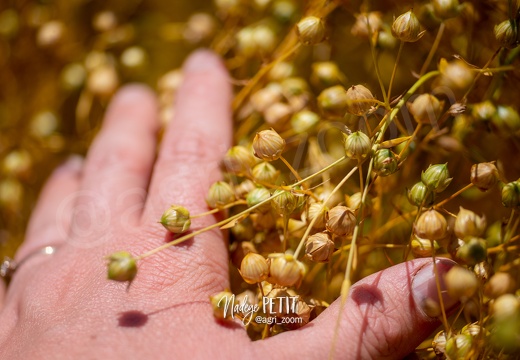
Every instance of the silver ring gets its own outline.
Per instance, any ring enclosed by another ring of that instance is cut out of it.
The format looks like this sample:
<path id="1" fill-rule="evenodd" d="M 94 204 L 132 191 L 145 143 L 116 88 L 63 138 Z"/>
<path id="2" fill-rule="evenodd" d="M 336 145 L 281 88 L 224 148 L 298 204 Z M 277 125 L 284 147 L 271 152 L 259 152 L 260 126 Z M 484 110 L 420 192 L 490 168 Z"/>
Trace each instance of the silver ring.
<path id="1" fill-rule="evenodd" d="M 36 255 L 51 255 L 56 252 L 57 248 L 53 246 L 46 246 L 28 255 L 23 259 L 21 261 L 17 262 L 13 259 L 6 256 L 3 260 L 0 266 L 0 277 L 6 279 L 10 279 L 18 268 L 25 262 L 30 258 Z"/>

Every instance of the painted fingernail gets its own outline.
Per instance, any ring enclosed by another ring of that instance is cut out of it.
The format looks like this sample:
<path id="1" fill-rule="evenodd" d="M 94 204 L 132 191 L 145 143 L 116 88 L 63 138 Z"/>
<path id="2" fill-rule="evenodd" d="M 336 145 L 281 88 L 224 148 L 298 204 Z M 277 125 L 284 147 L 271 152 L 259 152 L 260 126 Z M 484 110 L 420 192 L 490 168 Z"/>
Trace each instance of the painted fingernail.
<path id="1" fill-rule="evenodd" d="M 196 51 L 189 57 L 184 65 L 183 70 L 186 72 L 203 72 L 210 69 L 214 69 L 216 67 L 221 66 L 220 61 L 215 54 L 208 50 L 201 49 Z"/>
<path id="2" fill-rule="evenodd" d="M 412 293 L 415 302 L 426 315 L 433 318 L 441 316 L 441 307 L 439 299 L 439 295 L 433 262 L 430 262 L 422 267 L 415 275 L 412 281 Z M 436 264 L 439 277 L 439 286 L 445 311 L 449 311 L 451 309 L 458 303 L 458 299 L 451 298 L 448 294 L 444 278 L 445 274 L 454 266 L 458 264 L 450 259 L 438 258 Z"/>

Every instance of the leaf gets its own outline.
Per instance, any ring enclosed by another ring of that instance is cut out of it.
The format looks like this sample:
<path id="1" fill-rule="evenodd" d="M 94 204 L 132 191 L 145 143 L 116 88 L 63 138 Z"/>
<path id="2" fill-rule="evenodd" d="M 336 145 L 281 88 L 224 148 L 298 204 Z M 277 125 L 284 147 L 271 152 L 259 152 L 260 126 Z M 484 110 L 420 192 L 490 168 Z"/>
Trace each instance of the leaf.
<path id="1" fill-rule="evenodd" d="M 220 227 L 221 230 L 228 229 L 233 227 L 242 221 L 246 219 L 249 215 L 250 214 L 245 214 L 233 220 Z"/>
<path id="2" fill-rule="evenodd" d="M 405 142 L 411 138 L 411 136 L 406 136 L 408 137 L 404 137 L 388 140 L 381 143 L 380 143 L 379 147 L 381 148 L 388 149 L 396 146 L 400 144 Z"/>

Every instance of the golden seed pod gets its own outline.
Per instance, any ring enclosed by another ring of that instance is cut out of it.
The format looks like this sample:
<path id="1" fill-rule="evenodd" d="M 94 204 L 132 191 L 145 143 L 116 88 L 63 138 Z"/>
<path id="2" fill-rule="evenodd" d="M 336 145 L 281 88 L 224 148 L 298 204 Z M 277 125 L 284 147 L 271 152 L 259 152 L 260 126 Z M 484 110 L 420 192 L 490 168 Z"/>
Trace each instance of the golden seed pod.
<path id="1" fill-rule="evenodd" d="M 295 286 L 298 288 L 306 272 L 306 269 L 303 263 L 299 261 L 289 254 L 277 253 L 269 254 L 269 271 L 270 275 L 269 282 L 283 286 Z"/>
<path id="2" fill-rule="evenodd" d="M 251 207 L 256 205 L 270 198 L 270 194 L 269 190 L 263 187 L 259 187 L 254 189 L 247 194 L 246 201 L 248 206 Z M 261 212 L 265 212 L 269 210 L 271 206 L 269 202 L 265 203 L 256 209 Z"/>
<path id="3" fill-rule="evenodd" d="M 264 119 L 266 123 L 276 129 L 283 129 L 293 114 L 293 110 L 291 106 L 285 103 L 277 102 L 266 109 L 264 113 Z"/>
<path id="4" fill-rule="evenodd" d="M 281 61 L 274 64 L 268 74 L 269 81 L 277 82 L 282 81 L 287 78 L 294 76 L 296 72 L 294 64 L 289 62 Z"/>
<path id="5" fill-rule="evenodd" d="M 501 195 L 502 199 L 502 203 L 505 207 L 512 208 L 516 208 L 520 206 L 520 182 L 518 181 L 507 183 L 502 189 Z"/>
<path id="6" fill-rule="evenodd" d="M 460 207 L 459 212 L 456 219 L 454 227 L 454 231 L 458 238 L 463 239 L 468 236 L 473 236 L 477 237 L 481 236 L 484 232 L 486 228 L 486 220 L 485 216 L 479 217 L 473 212 Z"/>
<path id="7" fill-rule="evenodd" d="M 317 99 L 319 107 L 323 113 L 330 116 L 334 116 L 343 117 L 347 110 L 347 105 L 348 101 L 347 96 L 347 92 L 343 86 L 339 85 L 337 85 L 327 88 L 320 93 Z"/>
<path id="8" fill-rule="evenodd" d="M 409 11 L 401 15 L 395 19 L 392 25 L 391 30 L 394 37 L 404 42 L 416 42 L 424 35 L 425 31 L 421 31 L 421 26 L 419 21 L 416 15 L 410 9 Z"/>
<path id="9" fill-rule="evenodd" d="M 330 232 L 338 236 L 345 236 L 350 235 L 353 231 L 355 227 L 356 223 L 356 217 L 354 214 L 353 210 L 345 206 L 336 206 L 329 210 L 326 216 L 326 229 Z"/>
<path id="10" fill-rule="evenodd" d="M 466 324 L 461 330 L 461 334 L 464 334 L 469 335 L 473 337 L 477 337 L 482 331 L 487 335 L 489 335 L 489 332 L 488 332 L 475 322 L 476 323 Z"/>
<path id="11" fill-rule="evenodd" d="M 480 281 L 484 283 L 488 281 L 488 279 L 492 276 L 493 272 L 493 268 L 491 266 L 487 261 L 483 261 L 476 264 L 473 269 L 475 274 Z"/>
<path id="12" fill-rule="evenodd" d="M 200 12 L 194 14 L 189 17 L 185 28 L 183 32 L 183 36 L 185 40 L 195 44 L 205 40 L 211 39 L 211 38 L 215 33 L 217 28 L 217 24 L 214 18 L 209 14 Z"/>
<path id="13" fill-rule="evenodd" d="M 501 135 L 508 137 L 517 132 L 520 128 L 520 116 L 516 110 L 510 106 L 497 105 L 497 110 L 491 119 L 491 122 Z"/>
<path id="14" fill-rule="evenodd" d="M 481 121 L 485 121 L 491 119 L 494 114 L 495 114 L 497 110 L 495 105 L 494 105 L 492 101 L 488 100 L 473 105 L 472 111 L 471 113 L 474 118 Z"/>
<path id="15" fill-rule="evenodd" d="M 514 293 L 516 286 L 516 282 L 514 278 L 508 273 L 504 272 L 497 272 L 492 276 L 486 284 L 484 288 L 484 294 L 490 298 L 495 299 L 505 294 L 510 293 Z"/>
<path id="16" fill-rule="evenodd" d="M 252 284 L 258 283 L 263 281 L 267 279 L 269 273 L 269 269 L 267 260 L 262 256 L 258 254 L 250 252 L 251 253 L 246 254 L 241 263 L 240 269 L 240 273 L 242 277 L 247 283 Z"/>
<path id="17" fill-rule="evenodd" d="M 346 197 L 348 198 L 346 200 L 346 205 L 351 209 L 355 211 L 356 211 L 360 208 L 362 199 L 362 192 L 358 192 Z M 366 200 L 365 204 L 363 208 L 363 216 L 367 216 L 371 213 L 373 201 L 371 196 L 367 194 Z"/>
<path id="18" fill-rule="evenodd" d="M 367 13 L 363 13 L 356 15 L 356 20 L 351 30 L 352 35 L 358 37 L 367 38 L 370 34 L 374 34 L 381 30 L 383 26 L 383 22 L 382 18 L 383 14 L 380 12 L 371 12 Z"/>
<path id="19" fill-rule="evenodd" d="M 315 128 L 318 123 L 320 119 L 319 115 L 309 110 L 304 109 L 294 114 L 291 119 L 291 126 L 295 133 L 300 134 L 308 132 Z"/>
<path id="20" fill-rule="evenodd" d="M 518 45 L 518 29 L 514 19 L 509 19 L 502 22 L 494 27 L 494 33 L 497 40 L 501 46 L 507 48 L 512 49 Z"/>
<path id="21" fill-rule="evenodd" d="M 463 261 L 465 263 L 471 266 L 476 264 L 485 260 L 487 256 L 487 245 L 486 240 L 474 237 L 464 239 L 465 243 L 461 247 L 457 249 L 456 253 L 456 257 Z"/>
<path id="22" fill-rule="evenodd" d="M 241 181 L 238 185 L 234 185 L 234 189 L 235 195 L 237 199 L 246 197 L 248 193 L 255 189 L 257 186 L 254 182 L 248 179 Z"/>
<path id="23" fill-rule="evenodd" d="M 116 90 L 119 84 L 119 79 L 116 71 L 114 67 L 110 65 L 101 65 L 96 67 L 89 73 L 87 81 L 87 87 L 89 91 L 98 96 L 104 97 L 108 97 L 112 95 Z"/>
<path id="24" fill-rule="evenodd" d="M 446 334 L 444 330 L 442 330 L 436 334 L 432 341 L 432 346 L 436 355 L 440 356 L 444 354 L 447 340 Z"/>
<path id="25" fill-rule="evenodd" d="M 323 232 L 312 235 L 308 238 L 306 242 L 306 256 L 311 260 L 317 262 L 328 262 L 331 258 L 334 251 L 334 244 L 328 233 Z"/>
<path id="26" fill-rule="evenodd" d="M 298 22 L 296 26 L 297 33 L 300 41 L 302 43 L 305 45 L 315 45 L 323 41 L 325 37 L 325 25 L 323 21 L 319 18 L 314 16 L 307 16 Z"/>
<path id="27" fill-rule="evenodd" d="M 498 183 L 499 177 L 498 171 L 493 161 L 486 163 L 482 163 L 474 164 L 471 169 L 470 182 L 482 191 L 486 191 L 491 189 Z"/>
<path id="28" fill-rule="evenodd" d="M 410 105 L 408 102 L 407 106 L 410 112 L 417 123 L 436 125 L 436 121 L 437 121 L 442 111 L 443 105 L 436 97 L 430 94 L 420 94 Z"/>
<path id="29" fill-rule="evenodd" d="M 146 52 L 142 47 L 137 46 L 133 46 L 124 50 L 120 57 L 120 61 L 123 66 L 127 69 L 135 71 L 143 69 L 146 65 L 148 60 L 148 56 Z"/>
<path id="30" fill-rule="evenodd" d="M 455 17 L 459 14 L 461 8 L 458 0 L 432 0 L 433 8 L 435 16 L 440 19 L 444 20 Z"/>
<path id="31" fill-rule="evenodd" d="M 103 11 L 94 15 L 92 22 L 94 29 L 100 32 L 105 32 L 114 29 L 118 23 L 116 15 L 111 11 Z"/>
<path id="32" fill-rule="evenodd" d="M 222 162 L 225 171 L 233 174 L 240 175 L 244 175 L 249 173 L 252 167 L 257 163 L 250 150 L 243 146 L 239 146 L 234 146 L 229 149 L 224 156 Z"/>
<path id="33" fill-rule="evenodd" d="M 129 253 L 125 251 L 119 251 L 108 256 L 108 267 L 107 265 L 108 273 L 108 279 L 122 282 L 131 281 L 133 280 L 137 273 L 137 267 L 135 258 Z"/>
<path id="34" fill-rule="evenodd" d="M 496 321 L 500 321 L 505 320 L 518 316 L 520 309 L 520 302 L 516 296 L 512 294 L 505 294 L 495 299 L 492 305 L 492 312 Z"/>
<path id="35" fill-rule="evenodd" d="M 307 223 L 311 223 L 314 219 L 316 219 L 314 223 L 313 227 L 317 229 L 322 229 L 325 227 L 325 223 L 328 210 L 328 207 L 322 205 L 324 204 L 320 203 L 313 203 L 308 207 L 307 214 Z"/>
<path id="36" fill-rule="evenodd" d="M 2 170 L 6 175 L 21 178 L 27 177 L 30 173 L 33 163 L 32 158 L 29 152 L 23 149 L 19 150 L 14 150 L 8 153 L 5 157 L 2 162 Z"/>
<path id="37" fill-rule="evenodd" d="M 289 78 L 283 79 L 281 83 L 283 96 L 289 99 L 295 96 L 298 96 L 304 94 L 309 93 L 309 89 L 308 84 L 306 80 L 300 77 L 291 77 Z"/>
<path id="38" fill-rule="evenodd" d="M 160 223 L 170 232 L 178 234 L 186 232 L 190 227 L 191 223 L 190 214 L 188 210 L 184 207 L 179 205 L 173 205 L 165 211 L 160 219 Z"/>
<path id="39" fill-rule="evenodd" d="M 316 87 L 321 88 L 330 87 L 336 85 L 345 84 L 347 80 L 346 76 L 340 70 L 335 62 L 329 61 L 323 62 L 316 62 L 312 64 L 312 70 L 310 78 L 311 83 Z"/>
<path id="40" fill-rule="evenodd" d="M 473 337 L 469 335 L 465 334 L 458 334 L 449 338 L 446 343 L 445 350 L 445 354 L 448 359 L 452 359 L 461 360 L 468 359 L 468 354 L 469 356 L 471 350 L 473 341 Z"/>
<path id="41" fill-rule="evenodd" d="M 285 147 L 285 140 L 275 131 L 272 129 L 270 130 L 264 130 L 257 133 L 253 141 L 253 145 L 254 155 L 259 158 L 266 161 L 274 161 L 280 157 Z"/>
<path id="42" fill-rule="evenodd" d="M 453 299 L 457 299 L 464 302 L 468 299 L 474 295 L 478 288 L 478 280 L 473 272 L 461 266 L 453 266 L 448 272 L 445 276 L 445 281 L 448 293 Z"/>
<path id="43" fill-rule="evenodd" d="M 386 50 L 392 50 L 396 47 L 397 43 L 397 42 L 396 38 L 392 35 L 391 31 L 389 31 L 385 29 L 386 30 L 379 31 L 377 34 L 377 47 Z"/>
<path id="44" fill-rule="evenodd" d="M 398 163 L 397 159 L 395 155 L 391 150 L 387 149 L 380 149 L 376 151 L 374 157 L 373 170 L 378 176 L 385 177 L 390 175 L 394 173 L 398 170 Z"/>
<path id="45" fill-rule="evenodd" d="M 216 181 L 210 188 L 206 200 L 207 203 L 210 208 L 219 208 L 224 206 L 234 201 L 235 199 L 235 194 L 233 189 L 228 183 L 221 181 Z"/>
<path id="46" fill-rule="evenodd" d="M 375 99 L 370 90 L 362 85 L 353 85 L 348 89 L 346 93 L 347 107 L 347 112 L 354 115 L 361 116 L 367 113 L 372 107 L 375 103 L 373 101 L 369 101 Z"/>
<path id="47" fill-rule="evenodd" d="M 430 165 L 427 170 L 421 173 L 421 180 L 429 190 L 434 192 L 439 193 L 445 190 L 452 180 L 449 176 L 448 167 L 447 169 L 447 164 L 440 164 Z"/>
<path id="48" fill-rule="evenodd" d="M 354 159 L 361 160 L 367 156 L 370 152 L 372 148 L 371 140 L 367 135 L 360 131 L 349 134 L 351 135 L 343 134 L 344 140 L 344 146 L 346 155 L 350 158 Z"/>
<path id="49" fill-rule="evenodd" d="M 36 39 L 38 46 L 43 47 L 48 47 L 53 46 L 60 42 L 64 37 L 65 33 L 67 30 L 64 24 L 60 21 L 56 20 L 52 20 L 44 24 L 39 28 Z"/>
<path id="50" fill-rule="evenodd" d="M 55 133 L 58 128 L 59 122 L 57 115 L 53 112 L 49 111 L 41 111 L 34 115 L 30 122 L 29 128 L 30 134 L 37 138 L 45 138 L 49 137 Z"/>
<path id="51" fill-rule="evenodd" d="M 209 297 L 213 310 L 213 314 L 216 319 L 222 320 L 231 317 L 232 312 L 230 310 L 226 311 L 227 304 L 233 304 L 234 294 L 228 291 L 222 291 Z"/>
<path id="52" fill-rule="evenodd" d="M 475 76 L 474 72 L 464 61 L 460 60 L 456 60 L 449 62 L 446 61 L 446 59 L 441 59 L 439 65 L 439 70 L 441 74 L 439 81 L 439 85 L 446 86 L 456 92 L 465 92 L 471 85 Z"/>
<path id="53" fill-rule="evenodd" d="M 256 53 L 261 56 L 265 56 L 269 54 L 273 51 L 276 46 L 277 42 L 277 37 L 275 33 L 272 28 L 266 25 L 262 24 L 261 25 L 255 26 L 252 33 L 252 39 L 256 47 Z"/>
<path id="54" fill-rule="evenodd" d="M 63 88 L 67 90 L 74 90 L 79 88 L 84 85 L 87 74 L 84 66 L 80 63 L 70 63 L 65 66 L 62 70 L 60 74 L 60 81 Z"/>
<path id="55" fill-rule="evenodd" d="M 427 187 L 424 183 L 420 181 L 415 184 L 407 193 L 407 197 L 410 203 L 411 204 L 417 206 L 429 206 L 433 204 L 435 198 L 435 194 L 433 191 L 429 191 Z"/>
<path id="56" fill-rule="evenodd" d="M 21 207 L 23 202 L 24 194 L 24 190 L 22 184 L 18 180 L 9 178 L 4 179 L 0 180 L 0 205 L 1 205 L 14 211 L 18 211 Z"/>
<path id="57" fill-rule="evenodd" d="M 447 232 L 447 223 L 445 218 L 437 210 L 431 209 L 422 213 L 414 226 L 414 229 L 417 236 L 423 239 L 432 240 L 437 240 L 442 239 L 446 236 Z"/>
<path id="58" fill-rule="evenodd" d="M 289 215 L 298 207 L 298 199 L 291 191 L 283 190 L 278 189 L 273 194 L 273 200 L 270 202 L 278 214 Z M 277 195 L 280 194 L 282 195 Z"/>
<path id="59" fill-rule="evenodd" d="M 263 112 L 272 105 L 278 102 L 282 99 L 282 87 L 279 83 L 273 82 L 263 88 L 257 91 L 251 96 L 250 101 L 251 104 L 255 110 L 262 113 Z"/>
<path id="60" fill-rule="evenodd" d="M 430 257 L 434 255 L 438 251 L 440 247 L 438 241 L 433 241 L 433 245 L 431 240 L 426 239 L 422 239 L 418 237 L 414 237 L 411 242 L 411 251 L 415 258 L 419 258 Z"/>
<path id="61" fill-rule="evenodd" d="M 252 175 L 255 180 L 263 183 L 270 184 L 274 184 L 279 177 L 280 173 L 273 165 L 267 162 L 261 162 L 255 166 L 252 170 Z"/>

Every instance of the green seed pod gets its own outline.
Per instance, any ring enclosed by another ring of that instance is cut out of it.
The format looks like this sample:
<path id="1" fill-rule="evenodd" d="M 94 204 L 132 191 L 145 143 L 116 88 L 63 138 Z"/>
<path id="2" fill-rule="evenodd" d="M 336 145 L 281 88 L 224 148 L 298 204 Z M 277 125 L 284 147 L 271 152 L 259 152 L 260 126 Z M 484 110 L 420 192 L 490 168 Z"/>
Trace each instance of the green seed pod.
<path id="1" fill-rule="evenodd" d="M 344 146 L 346 154 L 349 158 L 360 160 L 364 158 L 370 153 L 372 146 L 370 138 L 365 134 L 360 131 L 349 134 L 343 134 L 344 140 Z"/>
<path id="2" fill-rule="evenodd" d="M 425 32 L 421 30 L 420 22 L 415 14 L 410 9 L 409 11 L 401 15 L 394 20 L 391 30 L 394 37 L 404 42 L 416 42 L 423 36 Z"/>
<path id="3" fill-rule="evenodd" d="M 434 165 L 430 165 L 427 170 L 422 172 L 421 177 L 422 182 L 424 183 L 429 190 L 434 192 L 439 193 L 445 190 L 450 183 L 453 178 L 449 178 L 449 174 L 447 164 L 438 164 Z"/>
<path id="4" fill-rule="evenodd" d="M 159 222 L 169 231 L 173 233 L 179 234 L 185 232 L 189 229 L 191 224 L 190 213 L 185 207 L 177 205 L 173 205 L 164 212 Z"/>
<path id="5" fill-rule="evenodd" d="M 274 161 L 280 157 L 285 147 L 285 141 L 276 131 L 272 130 L 264 130 L 257 133 L 253 141 L 254 155 L 259 158 L 266 161 Z"/>
<path id="6" fill-rule="evenodd" d="M 419 206 L 429 206 L 433 204 L 435 197 L 435 192 L 428 190 L 427 186 L 422 182 L 417 182 L 409 191 L 408 189 L 407 196 L 409 201 L 412 205 Z"/>
<path id="7" fill-rule="evenodd" d="M 306 269 L 303 263 L 299 261 L 289 254 L 277 253 L 269 254 L 269 271 L 270 275 L 269 282 L 283 286 L 294 286 L 299 287 L 306 272 Z"/>
<path id="8" fill-rule="evenodd" d="M 354 115 L 361 116 L 367 113 L 372 107 L 375 103 L 373 101 L 369 101 L 375 99 L 370 90 L 362 85 L 356 85 L 350 87 L 347 91 L 346 95 L 347 105 L 347 112 Z"/>
<path id="9" fill-rule="evenodd" d="M 516 296 L 512 294 L 504 294 L 494 300 L 492 308 L 493 314 L 496 321 L 500 321 L 515 317 L 519 315 L 520 311 L 520 302 Z"/>
<path id="10" fill-rule="evenodd" d="M 460 209 L 456 219 L 454 227 L 454 231 L 458 238 L 463 239 L 466 237 L 471 236 L 479 237 L 484 233 L 486 226 L 486 220 L 485 216 L 479 217 L 473 212 L 460 207 Z"/>
<path id="11" fill-rule="evenodd" d="M 507 48 L 512 49 L 518 45 L 518 33 L 517 26 L 513 19 L 509 19 L 502 22 L 494 27 L 494 33 L 497 40 L 501 46 Z"/>
<path id="12" fill-rule="evenodd" d="M 480 262 L 486 260 L 487 254 L 487 246 L 485 240 L 474 237 L 465 239 L 465 244 L 460 247 L 456 252 L 456 256 L 467 264 L 471 266 L 475 265 Z"/>
<path id="13" fill-rule="evenodd" d="M 398 170 L 398 164 L 397 159 L 395 155 L 391 150 L 387 149 L 381 149 L 376 151 L 374 158 L 373 168 L 375 173 L 380 176 L 385 177 L 390 175 L 394 173 Z"/>
<path id="14" fill-rule="evenodd" d="M 135 258 L 129 253 L 125 251 L 119 251 L 108 256 L 108 279 L 122 282 L 131 281 L 133 280 L 137 273 L 137 267 Z"/>
<path id="15" fill-rule="evenodd" d="M 456 92 L 461 93 L 467 91 L 473 82 L 475 74 L 473 70 L 462 60 L 456 60 L 449 62 L 446 61 L 446 59 L 442 59 L 439 63 L 439 70 L 441 74 L 439 81 L 439 85 L 446 86 Z"/>
<path id="16" fill-rule="evenodd" d="M 269 269 L 267 260 L 261 255 L 255 253 L 251 253 L 246 254 L 241 263 L 240 274 L 245 281 L 250 284 L 253 284 L 261 282 L 267 279 L 269 273 Z"/>
<path id="17" fill-rule="evenodd" d="M 311 221 L 316 218 L 313 227 L 317 229 L 323 229 L 325 226 L 326 216 L 328 211 L 327 207 L 320 203 L 313 203 L 308 207 L 307 214 L 307 223 L 311 224 L 310 223 Z"/>
<path id="18" fill-rule="evenodd" d="M 467 269 L 461 266 L 453 266 L 448 272 L 445 276 L 445 282 L 447 289 L 448 293 L 451 298 L 460 300 L 460 301 L 464 302 L 474 295 L 478 288 L 478 282 L 476 277 L 474 273 Z"/>
<path id="19" fill-rule="evenodd" d="M 270 194 L 269 190 L 263 187 L 258 187 L 249 192 L 246 198 L 247 205 L 250 207 L 254 206 L 270 198 Z M 257 210 L 261 212 L 265 212 L 269 210 L 271 206 L 268 201 L 257 209 Z"/>
<path id="20" fill-rule="evenodd" d="M 459 14 L 460 10 L 459 0 L 432 0 L 435 16 L 443 20 L 455 17 Z"/>
<path id="21" fill-rule="evenodd" d="M 504 272 L 497 272 L 492 276 L 486 284 L 484 288 L 484 294 L 490 298 L 495 299 L 499 297 L 508 293 L 513 293 L 516 288 L 516 282 L 514 278 L 508 273 Z"/>
<path id="22" fill-rule="evenodd" d="M 346 77 L 339 69 L 336 63 L 331 61 L 327 61 L 325 62 L 317 62 L 312 64 L 312 71 L 310 79 L 313 85 L 319 88 L 323 88 L 346 83 Z"/>
<path id="23" fill-rule="evenodd" d="M 255 166 L 252 170 L 252 175 L 255 180 L 265 183 L 270 184 L 274 184 L 278 178 L 280 173 L 274 166 L 267 162 L 261 162 Z"/>
<path id="24" fill-rule="evenodd" d="M 326 229 L 330 232 L 338 236 L 343 236 L 350 235 L 353 231 L 355 227 L 356 223 L 356 218 L 353 211 L 349 208 L 345 206 L 335 206 L 327 212 L 326 221 Z"/>
<path id="25" fill-rule="evenodd" d="M 293 115 L 291 119 L 291 126 L 296 133 L 299 134 L 305 133 L 312 130 L 318 123 L 320 119 L 319 115 L 309 110 L 301 110 Z"/>
<path id="26" fill-rule="evenodd" d="M 434 125 L 438 119 L 443 108 L 443 104 L 434 96 L 430 94 L 421 94 L 414 100 L 412 104 L 407 104 L 407 106 L 414 119 L 419 123 L 426 124 L 430 124 Z"/>
<path id="27" fill-rule="evenodd" d="M 505 207 L 512 208 L 516 208 L 520 206 L 520 181 L 515 181 L 507 184 L 502 188 L 502 203 Z"/>
<path id="28" fill-rule="evenodd" d="M 396 48 L 397 42 L 396 38 L 391 34 L 391 31 L 386 30 L 382 30 L 377 33 L 378 38 L 377 39 L 377 47 L 386 50 L 392 50 Z"/>
<path id="29" fill-rule="evenodd" d="M 492 124 L 497 128 L 499 132 L 505 136 L 510 136 L 517 132 L 520 128 L 520 116 L 516 110 L 509 106 L 498 105 L 497 110 L 491 119 Z"/>
<path id="30" fill-rule="evenodd" d="M 361 192 L 357 192 L 347 197 L 346 201 L 346 205 L 351 209 L 355 211 L 357 211 L 360 207 L 361 206 L 362 194 Z M 367 193 L 365 204 L 363 208 L 363 216 L 365 217 L 369 215 L 371 213 L 373 201 L 371 196 Z"/>
<path id="31" fill-rule="evenodd" d="M 239 175 L 248 174 L 251 168 L 256 162 L 250 150 L 249 150 L 243 146 L 234 146 L 228 150 L 224 157 L 222 162 L 225 170 L 230 173 Z"/>
<path id="32" fill-rule="evenodd" d="M 447 223 L 445 218 L 437 210 L 431 209 L 422 213 L 415 224 L 414 227 L 415 234 L 419 237 L 423 239 L 432 240 L 437 240 L 442 239 L 446 236 L 447 232 Z"/>
<path id="33" fill-rule="evenodd" d="M 474 267 L 474 272 L 477 277 L 482 283 L 486 283 L 493 273 L 493 269 L 490 264 L 486 261 L 485 261 L 477 263 Z"/>
<path id="34" fill-rule="evenodd" d="M 461 330 L 461 334 L 464 334 L 469 335 L 473 337 L 477 337 L 482 331 L 486 336 L 490 333 L 476 323 L 472 323 L 470 324 L 466 324 Z"/>
<path id="35" fill-rule="evenodd" d="M 347 92 L 343 86 L 339 85 L 337 85 L 327 88 L 320 93 L 317 99 L 318 105 L 323 113 L 327 115 L 334 116 L 343 117 L 347 110 L 347 104 L 348 100 L 346 96 Z"/>
<path id="36" fill-rule="evenodd" d="M 471 169 L 470 182 L 482 191 L 486 191 L 493 188 L 497 184 L 499 177 L 498 171 L 493 161 L 488 163 L 482 163 L 474 164 Z"/>
<path id="37" fill-rule="evenodd" d="M 323 21 L 319 18 L 314 16 L 307 16 L 298 22 L 296 26 L 297 33 L 301 43 L 305 45 L 315 45 L 323 41 L 325 37 L 325 25 Z"/>
<path id="38" fill-rule="evenodd" d="M 273 199 L 271 203 L 276 212 L 283 215 L 289 215 L 297 209 L 298 205 L 298 200 L 296 196 L 290 191 L 284 190 L 276 190 L 273 194 Z M 280 194 L 282 195 L 277 195 Z"/>
<path id="39" fill-rule="evenodd" d="M 227 205 L 235 200 L 235 194 L 233 189 L 228 183 L 221 181 L 217 181 L 210 187 L 206 201 L 210 208 L 218 208 Z"/>
<path id="40" fill-rule="evenodd" d="M 323 232 L 312 235 L 308 238 L 306 242 L 306 256 L 311 260 L 317 262 L 327 262 L 331 259 L 334 249 L 334 243 L 328 234 Z"/>
<path id="41" fill-rule="evenodd" d="M 481 121 L 485 121 L 491 119 L 494 114 L 495 114 L 497 110 L 495 106 L 490 100 L 486 100 L 486 101 L 478 103 L 473 105 L 472 112 L 472 116 L 476 119 Z"/>
<path id="42" fill-rule="evenodd" d="M 300 77 L 291 77 L 285 79 L 281 82 L 282 92 L 285 97 L 289 99 L 295 96 L 298 96 L 304 94 L 309 93 L 309 89 L 308 84 L 306 80 Z"/>
<path id="43" fill-rule="evenodd" d="M 284 61 L 280 61 L 282 62 L 277 62 L 271 69 L 269 72 L 268 76 L 270 81 L 273 81 L 278 82 L 295 75 L 295 67 L 293 63 L 286 62 Z"/>
<path id="44" fill-rule="evenodd" d="M 432 341 L 432 346 L 436 355 L 440 356 L 444 354 L 447 340 L 445 331 L 439 331 L 435 336 Z"/>
<path id="45" fill-rule="evenodd" d="M 228 291 L 223 291 L 209 297 L 213 310 L 213 314 L 215 318 L 220 320 L 232 317 L 231 316 L 232 312 L 228 309 L 228 311 L 224 310 L 227 308 L 226 304 L 231 304 L 234 298 L 234 294 Z"/>
<path id="46" fill-rule="evenodd" d="M 462 360 L 467 359 L 472 347 L 473 337 L 469 335 L 463 334 L 458 334 L 453 336 L 447 340 L 445 350 L 445 355 L 450 359 Z"/>
<path id="47" fill-rule="evenodd" d="M 416 237 L 411 241 L 411 251 L 415 258 L 431 257 L 438 251 L 440 247 L 438 241 L 433 241 L 433 249 L 432 246 L 432 241 L 427 239 L 423 239 Z"/>

